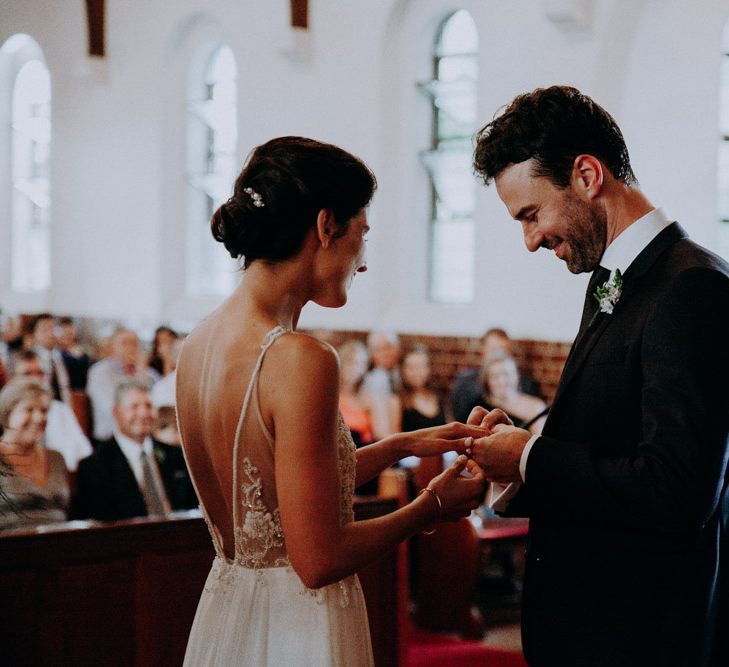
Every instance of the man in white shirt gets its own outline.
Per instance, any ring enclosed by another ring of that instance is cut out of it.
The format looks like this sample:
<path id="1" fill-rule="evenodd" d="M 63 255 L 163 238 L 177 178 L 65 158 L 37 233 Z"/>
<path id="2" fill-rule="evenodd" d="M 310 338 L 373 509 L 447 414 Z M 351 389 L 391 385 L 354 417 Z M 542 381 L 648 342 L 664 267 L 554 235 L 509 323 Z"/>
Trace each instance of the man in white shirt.
<path id="1" fill-rule="evenodd" d="M 555 86 L 521 95 L 479 133 L 474 164 L 487 185 L 492 179 L 511 216 L 521 224 L 527 250 L 550 249 L 575 273 L 592 272 L 580 327 L 541 437 L 508 424 L 503 413 L 476 408 L 470 418 L 492 428 L 494 434 L 474 442 L 473 455 L 491 481 L 507 485 L 495 504 L 506 513 L 531 517 L 523 602 L 522 632 L 525 655 L 530 665 L 569 667 L 603 665 L 719 666 L 729 664 L 729 571 L 727 567 L 729 511 L 729 344 L 729 265 L 691 241 L 678 223 L 670 223 L 638 188 L 622 135 L 611 115 L 573 87 Z"/>
<path id="2" fill-rule="evenodd" d="M 86 391 L 91 402 L 93 419 L 93 438 L 98 441 L 106 440 L 111 437 L 114 427 L 114 421 L 112 413 L 115 390 L 122 381 L 132 378 L 144 379 L 150 387 L 160 376 L 143 361 L 142 350 L 136 333 L 120 326 L 112 334 L 110 342 L 111 353 L 110 357 L 96 362 L 89 368 Z"/>
<path id="3" fill-rule="evenodd" d="M 174 509 L 190 509 L 197 506 L 197 501 L 191 484 L 180 448 L 153 441 L 152 432 L 156 420 L 148 386 L 142 379 L 133 378 L 120 383 L 115 392 L 113 412 L 115 423 L 112 438 L 97 445 L 93 454 L 80 462 L 77 475 L 77 498 L 73 512 L 74 518 L 92 518 L 106 521 L 144 516 L 164 516 Z"/>

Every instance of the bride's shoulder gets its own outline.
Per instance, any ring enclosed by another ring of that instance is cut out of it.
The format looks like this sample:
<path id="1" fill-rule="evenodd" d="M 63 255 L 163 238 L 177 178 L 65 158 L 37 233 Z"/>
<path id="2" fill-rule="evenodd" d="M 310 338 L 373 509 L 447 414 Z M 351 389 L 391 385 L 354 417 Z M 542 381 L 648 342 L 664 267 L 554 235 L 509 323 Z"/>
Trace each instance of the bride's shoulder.
<path id="1" fill-rule="evenodd" d="M 339 362 L 337 353 L 331 345 L 305 333 L 295 332 L 287 332 L 280 337 L 268 352 L 272 363 L 287 373 L 294 371 L 305 375 L 311 373 L 319 372 L 330 373 L 338 371 Z"/>
<path id="2" fill-rule="evenodd" d="M 296 356 L 309 357 L 321 362 L 332 361 L 338 362 L 338 356 L 336 351 L 331 345 L 308 334 L 300 332 L 285 332 L 271 349 L 279 356 L 294 357 Z"/>

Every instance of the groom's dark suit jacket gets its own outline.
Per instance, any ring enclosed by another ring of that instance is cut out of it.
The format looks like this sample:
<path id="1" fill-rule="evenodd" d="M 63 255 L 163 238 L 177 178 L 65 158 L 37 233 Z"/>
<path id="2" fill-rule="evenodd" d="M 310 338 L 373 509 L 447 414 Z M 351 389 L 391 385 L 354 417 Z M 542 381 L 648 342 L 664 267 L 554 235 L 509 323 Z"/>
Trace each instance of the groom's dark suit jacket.
<path id="1" fill-rule="evenodd" d="M 79 462 L 76 480 L 77 491 L 72 511 L 73 518 L 89 518 L 108 521 L 147 516 L 147 510 L 142 493 L 132 470 L 117 441 L 113 438 L 99 443 L 92 454 Z M 191 509 L 199 505 L 186 467 L 181 448 L 153 441 L 155 459 L 172 510 Z"/>
<path id="2" fill-rule="evenodd" d="M 601 313 L 590 328 L 592 295 L 589 289 L 582 325 L 565 367 L 547 424 L 528 456 L 524 485 L 509 507 L 509 513 L 531 516 L 523 605 L 523 637 L 525 654 L 531 665 L 578 666 L 674 666 L 729 665 L 729 544 L 727 472 L 729 421 L 729 266 L 691 241 L 676 223 L 663 230 L 642 252 L 625 273 L 623 293 L 612 314 Z"/>

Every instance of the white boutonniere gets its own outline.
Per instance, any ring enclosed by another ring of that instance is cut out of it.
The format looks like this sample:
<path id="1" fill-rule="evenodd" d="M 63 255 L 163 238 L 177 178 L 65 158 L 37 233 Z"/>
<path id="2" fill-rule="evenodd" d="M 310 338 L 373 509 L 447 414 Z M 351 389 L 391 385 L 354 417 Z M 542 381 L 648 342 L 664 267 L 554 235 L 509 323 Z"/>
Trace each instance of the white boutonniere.
<path id="1" fill-rule="evenodd" d="M 164 463 L 166 459 L 166 452 L 163 450 L 159 448 L 154 448 L 154 454 L 156 461 L 157 459 L 158 464 L 164 464 Z"/>
<path id="2" fill-rule="evenodd" d="M 622 293 L 623 283 L 623 278 L 619 269 L 616 269 L 614 274 L 611 279 L 605 282 L 602 286 L 598 287 L 593 295 L 598 302 L 599 308 L 595 313 L 588 326 L 588 328 L 592 326 L 598 316 L 601 312 L 612 314 L 615 306 L 618 302 Z"/>

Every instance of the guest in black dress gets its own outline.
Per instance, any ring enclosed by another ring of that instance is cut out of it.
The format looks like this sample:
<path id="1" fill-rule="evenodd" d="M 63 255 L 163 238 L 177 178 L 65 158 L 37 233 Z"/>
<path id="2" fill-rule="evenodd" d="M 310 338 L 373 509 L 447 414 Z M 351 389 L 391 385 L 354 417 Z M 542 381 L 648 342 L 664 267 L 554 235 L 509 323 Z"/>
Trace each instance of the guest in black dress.
<path id="1" fill-rule="evenodd" d="M 405 432 L 445 424 L 450 418 L 446 404 L 439 395 L 431 386 L 431 368 L 429 352 L 425 346 L 419 344 L 406 351 L 402 358 L 400 371 L 402 380 L 402 386 L 398 398 L 399 402 L 400 426 L 399 430 Z M 416 457 L 410 457 L 399 462 L 402 467 L 417 468 L 421 460 Z"/>

